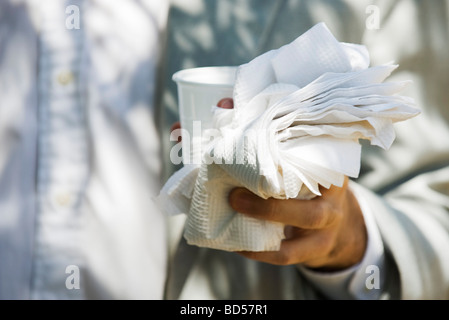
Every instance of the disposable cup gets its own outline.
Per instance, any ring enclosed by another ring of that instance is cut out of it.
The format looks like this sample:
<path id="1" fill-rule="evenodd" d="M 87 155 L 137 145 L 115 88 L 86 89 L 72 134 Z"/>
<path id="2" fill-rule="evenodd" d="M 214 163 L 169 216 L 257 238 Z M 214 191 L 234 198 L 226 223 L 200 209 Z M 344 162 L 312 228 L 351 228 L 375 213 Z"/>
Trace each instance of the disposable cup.
<path id="1" fill-rule="evenodd" d="M 203 131 L 212 127 L 212 108 L 223 98 L 232 98 L 237 67 L 231 66 L 218 66 L 214 67 L 202 67 L 186 69 L 176 72 L 171 78 L 177 83 L 178 99 L 178 105 L 182 137 L 182 160 L 184 164 L 194 163 L 198 157 L 199 147 L 201 144 Z"/>

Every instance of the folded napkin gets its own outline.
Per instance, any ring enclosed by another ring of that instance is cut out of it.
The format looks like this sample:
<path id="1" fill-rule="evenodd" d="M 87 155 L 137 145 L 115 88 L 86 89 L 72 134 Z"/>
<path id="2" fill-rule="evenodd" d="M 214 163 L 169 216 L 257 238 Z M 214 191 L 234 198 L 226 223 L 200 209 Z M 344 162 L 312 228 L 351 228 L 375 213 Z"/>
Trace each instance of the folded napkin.
<path id="1" fill-rule="evenodd" d="M 189 244 L 230 251 L 277 251 L 284 236 L 283 224 L 248 217 L 233 210 L 228 203 L 228 194 L 234 187 L 245 187 L 260 197 L 284 199 L 292 198 L 307 199 L 320 195 L 320 187 L 342 186 L 345 176 L 357 177 L 359 173 L 361 150 L 360 139 L 365 139 L 382 148 L 389 149 L 395 137 L 393 123 L 415 117 L 419 112 L 410 98 L 397 95 L 409 82 L 383 82 L 397 66 L 392 64 L 369 67 L 369 55 L 365 46 L 337 42 L 324 23 L 319 23 L 289 44 L 266 53 L 238 67 L 234 89 L 234 109 L 214 108 L 213 128 L 205 131 L 204 135 L 208 137 L 202 148 L 202 163 L 197 165 L 187 165 L 172 175 L 163 188 L 158 198 L 163 210 L 171 214 L 187 213 L 184 236 Z"/>

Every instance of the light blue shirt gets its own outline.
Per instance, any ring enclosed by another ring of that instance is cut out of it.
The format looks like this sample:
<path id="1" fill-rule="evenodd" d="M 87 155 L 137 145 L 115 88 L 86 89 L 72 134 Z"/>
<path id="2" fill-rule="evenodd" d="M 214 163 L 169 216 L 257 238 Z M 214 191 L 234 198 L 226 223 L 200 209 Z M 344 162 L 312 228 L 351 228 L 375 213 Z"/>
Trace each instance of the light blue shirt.
<path id="1" fill-rule="evenodd" d="M 166 276 L 167 250 L 165 219 L 153 203 L 152 197 L 158 193 L 161 184 L 160 141 L 155 122 L 154 91 L 162 38 L 168 11 L 166 1 L 90 1 L 74 0 L 69 4 L 56 0 L 3 1 L 0 5 L 0 171 L 0 299 L 19 299 L 162 298 Z M 366 266 L 376 265 L 382 268 L 383 248 L 376 225 L 371 218 L 369 210 L 364 210 L 369 236 L 368 249 L 361 264 L 340 273 L 322 274 L 300 269 L 308 278 L 331 297 L 338 298 L 350 281 L 350 296 L 365 298 Z"/>
<path id="2" fill-rule="evenodd" d="M 166 2 L 142 1 L 70 1 L 51 0 L 47 1 L 2 1 L 0 5 L 0 247 L 0 299 L 15 299 L 162 298 L 166 271 L 165 220 L 150 198 L 159 191 L 161 166 L 158 135 L 155 126 L 153 92 L 160 40 L 168 10 Z"/>

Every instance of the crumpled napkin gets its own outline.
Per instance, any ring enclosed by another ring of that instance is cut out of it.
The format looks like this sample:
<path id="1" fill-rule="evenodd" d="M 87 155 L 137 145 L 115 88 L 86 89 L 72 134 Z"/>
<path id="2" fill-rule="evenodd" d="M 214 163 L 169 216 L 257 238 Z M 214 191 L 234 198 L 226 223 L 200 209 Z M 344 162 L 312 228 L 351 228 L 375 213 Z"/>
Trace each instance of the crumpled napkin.
<path id="1" fill-rule="evenodd" d="M 184 236 L 189 244 L 230 251 L 266 251 L 279 250 L 281 241 L 285 237 L 283 224 L 248 217 L 233 210 L 228 203 L 228 194 L 234 187 L 244 187 L 261 197 L 310 199 L 321 195 L 319 187 L 342 186 L 345 176 L 358 177 L 360 167 L 361 147 L 358 139 L 365 139 L 382 148 L 389 149 L 395 137 L 393 123 L 411 118 L 419 114 L 412 99 L 397 94 L 410 82 L 383 82 L 397 66 L 392 64 L 369 67 L 369 54 L 364 46 L 338 42 L 323 22 L 319 23 L 289 44 L 266 53 L 238 67 L 234 89 L 234 109 L 214 108 L 213 128 L 203 134 L 215 138 L 203 145 L 203 163 L 196 165 L 187 165 L 172 175 L 163 188 L 158 198 L 163 210 L 171 214 L 187 213 Z"/>

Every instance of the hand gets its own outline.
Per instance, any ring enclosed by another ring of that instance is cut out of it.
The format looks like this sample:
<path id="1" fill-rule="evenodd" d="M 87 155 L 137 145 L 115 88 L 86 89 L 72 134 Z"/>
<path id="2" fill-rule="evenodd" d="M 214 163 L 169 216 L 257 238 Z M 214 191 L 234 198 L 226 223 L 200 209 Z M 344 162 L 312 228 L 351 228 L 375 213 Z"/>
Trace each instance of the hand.
<path id="1" fill-rule="evenodd" d="M 362 213 L 354 196 L 348 188 L 348 177 L 341 188 L 333 186 L 329 189 L 321 189 L 322 196 L 309 200 L 298 200 L 294 199 L 282 200 L 272 198 L 264 200 L 244 188 L 236 188 L 229 194 L 229 202 L 233 209 L 243 214 L 262 219 L 284 223 L 286 239 L 282 241 L 280 250 L 268 252 L 238 252 L 248 258 L 272 264 L 281 265 L 301 264 L 308 267 L 324 271 L 332 271 L 344 269 L 356 264 L 363 258 L 367 242 L 367 233 Z M 230 97 L 218 101 L 217 106 L 228 109 L 233 109 L 233 101 Z M 172 128 L 180 128 L 179 123 L 175 123 Z"/>
<path id="2" fill-rule="evenodd" d="M 233 107 L 233 99 L 231 98 L 222 98 L 217 104 L 218 107 L 226 109 L 232 109 Z M 178 121 L 171 126 L 170 131 L 171 132 L 177 129 L 180 129 L 181 127 L 180 122 Z M 179 136 L 178 141 L 179 142 L 181 142 L 181 136 Z"/>
<path id="3" fill-rule="evenodd" d="M 348 188 L 348 177 L 342 188 L 333 186 L 329 189 L 322 189 L 322 196 L 309 200 L 303 200 L 291 199 L 283 200 L 271 198 L 267 199 L 262 199 L 244 188 L 234 188 L 229 195 L 229 202 L 234 210 L 252 217 L 272 221 L 276 221 L 284 224 L 286 239 L 283 240 L 279 251 L 259 252 L 238 252 L 248 258 L 272 264 L 281 265 L 301 264 L 307 267 L 323 271 L 336 271 L 355 265 L 363 258 L 367 241 L 367 234 L 362 213 L 354 196 Z"/>

